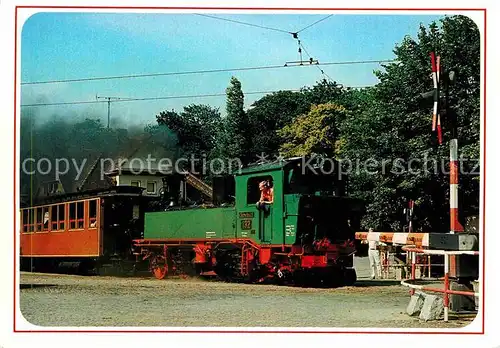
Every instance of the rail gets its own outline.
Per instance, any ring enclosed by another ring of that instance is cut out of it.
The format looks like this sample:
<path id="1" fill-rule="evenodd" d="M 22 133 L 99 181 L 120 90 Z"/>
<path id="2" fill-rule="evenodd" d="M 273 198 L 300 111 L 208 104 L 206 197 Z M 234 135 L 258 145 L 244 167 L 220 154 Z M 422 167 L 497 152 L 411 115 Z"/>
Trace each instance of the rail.
<path id="1" fill-rule="evenodd" d="M 411 294 L 414 294 L 415 290 L 443 293 L 444 317 L 444 321 L 447 322 L 449 317 L 449 295 L 453 294 L 458 295 L 479 297 L 479 293 L 474 292 L 451 290 L 449 289 L 450 285 L 449 278 L 449 255 L 479 255 L 479 251 L 456 251 L 434 250 L 429 250 L 406 246 L 401 249 L 410 253 L 411 254 L 412 264 L 411 281 L 415 283 L 415 262 L 417 253 L 431 255 L 444 255 L 444 289 L 437 288 L 409 283 L 406 279 L 401 281 L 401 285 L 408 287 L 412 289 Z"/>

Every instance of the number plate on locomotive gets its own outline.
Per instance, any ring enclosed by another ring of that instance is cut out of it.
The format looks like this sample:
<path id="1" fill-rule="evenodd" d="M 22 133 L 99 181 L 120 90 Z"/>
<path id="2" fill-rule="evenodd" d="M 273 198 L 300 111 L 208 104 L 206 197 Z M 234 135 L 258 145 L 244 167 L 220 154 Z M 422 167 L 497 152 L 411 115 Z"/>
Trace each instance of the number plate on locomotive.
<path id="1" fill-rule="evenodd" d="M 248 230 L 252 229 L 252 220 L 241 220 L 241 229 L 244 230 Z"/>

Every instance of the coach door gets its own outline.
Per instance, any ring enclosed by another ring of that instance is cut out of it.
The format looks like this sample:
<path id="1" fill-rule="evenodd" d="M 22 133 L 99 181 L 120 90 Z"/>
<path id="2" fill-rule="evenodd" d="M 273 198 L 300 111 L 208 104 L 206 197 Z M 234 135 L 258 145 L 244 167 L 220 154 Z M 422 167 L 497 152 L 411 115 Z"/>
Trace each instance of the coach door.
<path id="1" fill-rule="evenodd" d="M 263 243 L 271 243 L 272 239 L 272 224 L 273 208 L 273 204 L 268 205 L 269 211 L 259 210 L 258 209 L 259 221 L 260 239 L 261 239 Z"/>

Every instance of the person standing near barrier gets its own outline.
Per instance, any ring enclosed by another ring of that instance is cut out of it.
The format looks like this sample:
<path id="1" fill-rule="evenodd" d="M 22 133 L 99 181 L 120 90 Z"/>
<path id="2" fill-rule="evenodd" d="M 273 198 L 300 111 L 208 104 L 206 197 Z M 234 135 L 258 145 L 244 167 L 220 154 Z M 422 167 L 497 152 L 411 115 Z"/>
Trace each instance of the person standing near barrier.
<path id="1" fill-rule="evenodd" d="M 373 240 L 369 240 L 368 243 L 369 249 L 368 247 L 368 252 L 371 274 L 371 279 L 375 279 L 376 278 L 380 279 L 382 277 L 382 273 L 380 260 L 380 256 L 378 248 L 380 246 L 385 245 L 385 244 L 378 241 Z M 370 228 L 368 232 L 373 232 L 373 228 Z"/>

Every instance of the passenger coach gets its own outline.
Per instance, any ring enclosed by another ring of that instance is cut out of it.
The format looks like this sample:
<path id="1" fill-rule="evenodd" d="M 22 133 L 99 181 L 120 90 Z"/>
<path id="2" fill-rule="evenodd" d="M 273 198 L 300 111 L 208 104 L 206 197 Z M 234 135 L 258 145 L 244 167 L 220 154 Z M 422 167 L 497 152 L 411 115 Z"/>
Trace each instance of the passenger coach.
<path id="1" fill-rule="evenodd" d="M 142 228 L 144 221 L 144 213 L 151 198 L 142 195 L 143 189 L 139 187 L 123 186 L 117 186 L 110 189 L 89 191 L 51 197 L 30 206 L 22 208 L 20 212 L 20 253 L 22 270 L 49 271 L 71 268 L 80 272 L 93 270 L 99 273 L 118 268 L 123 271 L 127 264 L 132 267 L 134 259 L 131 252 L 132 240 L 142 236 Z"/>

